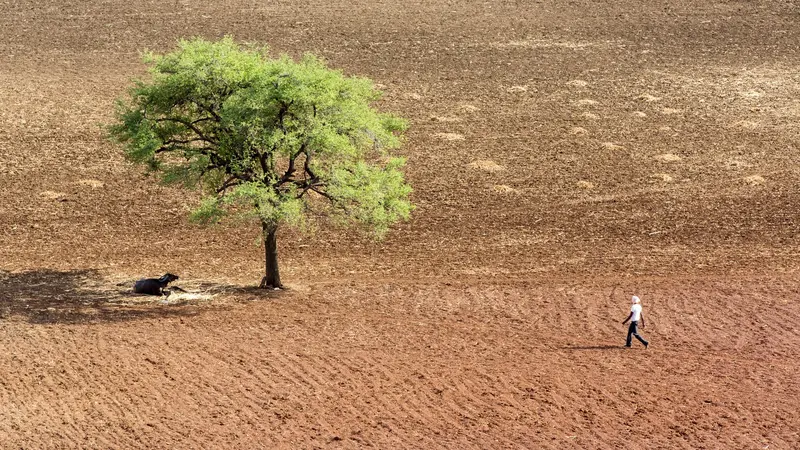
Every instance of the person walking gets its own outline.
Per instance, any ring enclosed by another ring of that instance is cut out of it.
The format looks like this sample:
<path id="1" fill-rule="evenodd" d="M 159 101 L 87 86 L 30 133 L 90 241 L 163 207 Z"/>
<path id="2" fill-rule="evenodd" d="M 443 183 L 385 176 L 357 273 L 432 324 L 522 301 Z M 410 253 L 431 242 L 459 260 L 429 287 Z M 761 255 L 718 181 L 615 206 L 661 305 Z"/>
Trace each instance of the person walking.
<path id="1" fill-rule="evenodd" d="M 630 315 L 622 323 L 623 325 L 630 320 L 626 342 L 626 347 L 630 349 L 632 342 L 632 336 L 636 337 L 645 347 L 647 349 L 650 343 L 638 334 L 638 324 L 640 320 L 642 329 L 646 328 L 642 309 L 641 300 L 635 294 L 632 298 L 632 305 Z"/>

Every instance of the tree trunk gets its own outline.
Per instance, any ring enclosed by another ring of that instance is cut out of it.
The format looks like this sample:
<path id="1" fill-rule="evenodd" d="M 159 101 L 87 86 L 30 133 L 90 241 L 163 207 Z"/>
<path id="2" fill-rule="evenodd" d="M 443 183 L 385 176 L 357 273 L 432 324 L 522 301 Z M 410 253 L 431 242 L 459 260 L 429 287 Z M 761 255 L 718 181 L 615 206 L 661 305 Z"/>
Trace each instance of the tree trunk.
<path id="1" fill-rule="evenodd" d="M 260 288 L 270 289 L 281 288 L 283 287 L 280 281 L 278 262 L 277 244 L 276 233 L 278 226 L 262 223 L 265 249 L 265 275 L 261 281 Z"/>

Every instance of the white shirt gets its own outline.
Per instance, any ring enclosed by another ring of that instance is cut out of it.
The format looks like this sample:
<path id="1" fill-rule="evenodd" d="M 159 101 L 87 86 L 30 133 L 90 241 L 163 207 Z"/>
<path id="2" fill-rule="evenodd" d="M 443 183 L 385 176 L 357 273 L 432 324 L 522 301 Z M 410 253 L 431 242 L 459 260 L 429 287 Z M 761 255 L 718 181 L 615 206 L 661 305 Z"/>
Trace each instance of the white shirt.
<path id="1" fill-rule="evenodd" d="M 631 308 L 632 318 L 631 316 L 631 321 L 635 322 L 640 320 L 641 312 L 642 312 L 642 308 L 641 304 L 633 304 Z"/>

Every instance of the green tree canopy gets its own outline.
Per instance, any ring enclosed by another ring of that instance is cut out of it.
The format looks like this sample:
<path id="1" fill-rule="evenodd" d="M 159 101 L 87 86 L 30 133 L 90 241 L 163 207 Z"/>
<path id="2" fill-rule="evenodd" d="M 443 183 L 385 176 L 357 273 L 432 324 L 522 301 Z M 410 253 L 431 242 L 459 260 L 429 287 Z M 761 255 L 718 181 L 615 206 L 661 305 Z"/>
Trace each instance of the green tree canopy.
<path id="1" fill-rule="evenodd" d="M 280 287 L 277 259 L 276 231 L 281 224 L 302 226 L 315 216 L 328 216 L 343 224 L 361 224 L 379 237 L 385 234 L 391 224 L 408 219 L 413 207 L 409 200 L 411 189 L 403 177 L 404 158 L 392 156 L 391 150 L 399 147 L 406 122 L 394 115 L 377 112 L 371 105 L 382 95 L 368 78 L 349 77 L 327 67 L 318 57 L 308 54 L 298 61 L 286 56 L 271 59 L 265 47 L 241 46 L 227 37 L 215 43 L 200 39 L 182 41 L 172 53 L 144 55 L 150 74 L 148 81 L 136 81 L 127 98 L 118 102 L 117 118 L 110 128 L 111 138 L 125 146 L 125 154 L 131 161 L 146 165 L 165 182 L 201 188 L 204 196 L 191 218 L 208 224 L 229 215 L 259 220 L 265 240 L 266 271 L 262 287 Z"/>

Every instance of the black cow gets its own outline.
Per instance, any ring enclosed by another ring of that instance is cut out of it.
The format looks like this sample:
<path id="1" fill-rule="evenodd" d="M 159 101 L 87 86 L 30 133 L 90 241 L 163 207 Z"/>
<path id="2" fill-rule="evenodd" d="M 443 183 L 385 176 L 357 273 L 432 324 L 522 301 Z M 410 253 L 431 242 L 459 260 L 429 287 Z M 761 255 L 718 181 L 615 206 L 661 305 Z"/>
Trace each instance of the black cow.
<path id="1" fill-rule="evenodd" d="M 173 281 L 174 281 L 180 278 L 178 276 L 170 273 L 167 273 L 158 279 L 153 278 L 143 279 L 136 282 L 134 286 L 134 292 L 137 293 L 151 295 L 164 295 L 168 296 L 171 291 L 167 289 L 167 285 Z M 174 289 L 183 291 L 181 288 L 172 288 Z"/>

